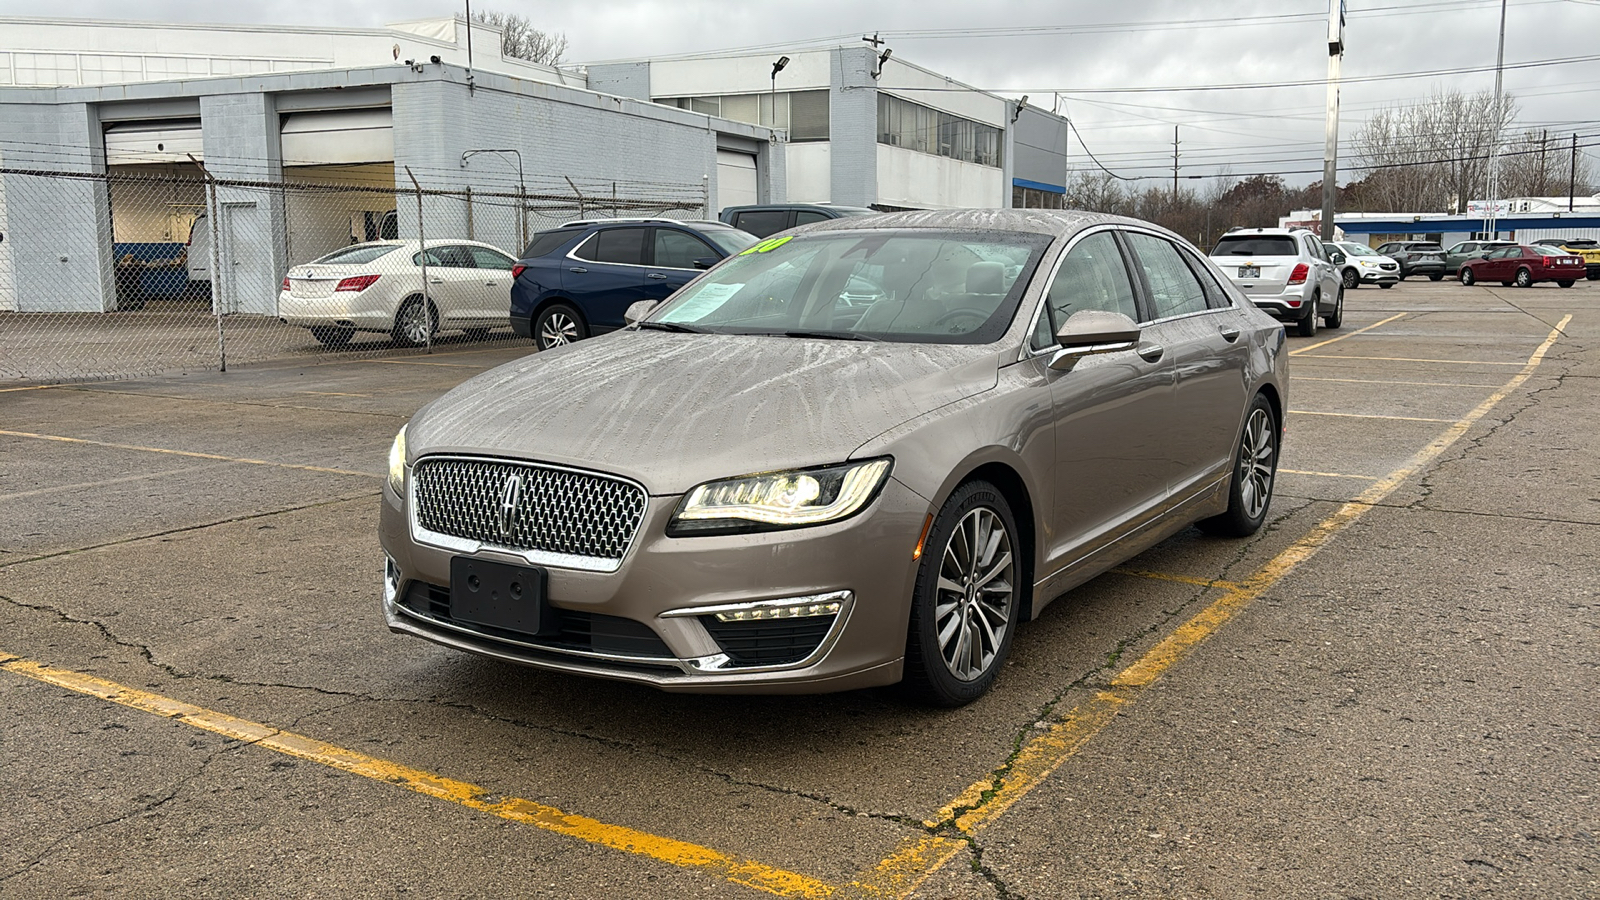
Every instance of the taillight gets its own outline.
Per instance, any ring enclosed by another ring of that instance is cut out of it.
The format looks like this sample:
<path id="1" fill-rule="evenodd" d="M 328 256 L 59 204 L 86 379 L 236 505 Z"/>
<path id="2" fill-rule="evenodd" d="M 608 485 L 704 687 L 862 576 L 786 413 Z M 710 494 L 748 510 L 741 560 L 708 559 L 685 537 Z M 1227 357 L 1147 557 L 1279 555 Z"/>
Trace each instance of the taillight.
<path id="1" fill-rule="evenodd" d="M 289 276 L 285 274 L 282 284 L 282 291 L 291 291 L 291 286 Z"/>
<path id="2" fill-rule="evenodd" d="M 525 271 L 527 267 L 519 264 L 512 267 L 511 272 L 513 279 L 519 278 L 521 274 Z"/>
<path id="3" fill-rule="evenodd" d="M 1300 285 L 1306 282 L 1309 272 L 1309 268 L 1307 264 L 1303 263 L 1298 263 L 1292 271 L 1287 283 L 1289 285 Z"/>
<path id="4" fill-rule="evenodd" d="M 379 275 L 374 274 L 349 277 L 340 280 L 335 288 L 335 292 L 359 292 L 368 288 L 379 279 Z"/>

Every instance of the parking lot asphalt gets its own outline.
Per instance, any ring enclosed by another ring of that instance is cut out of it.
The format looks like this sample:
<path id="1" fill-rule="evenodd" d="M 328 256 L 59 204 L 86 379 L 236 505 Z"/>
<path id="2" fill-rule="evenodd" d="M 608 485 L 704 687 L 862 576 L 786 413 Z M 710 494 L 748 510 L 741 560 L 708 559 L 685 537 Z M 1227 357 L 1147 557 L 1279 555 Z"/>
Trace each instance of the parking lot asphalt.
<path id="1" fill-rule="evenodd" d="M 1024 628 L 995 691 L 955 712 L 917 708 L 889 689 L 813 697 L 696 697 L 511 667 L 387 633 L 378 607 L 377 495 L 389 439 L 415 408 L 463 379 L 530 349 L 504 341 L 421 356 L 279 363 L 210 374 L 0 392 L 0 777 L 0 897 L 72 896 L 1045 897 L 1600 896 L 1600 600 L 1600 439 L 1593 424 L 1600 411 L 1600 282 L 1519 290 L 1411 282 L 1348 294 L 1345 328 L 1291 341 L 1290 416 L 1270 526 L 1250 540 L 1216 540 L 1190 529 L 1062 598 Z"/>

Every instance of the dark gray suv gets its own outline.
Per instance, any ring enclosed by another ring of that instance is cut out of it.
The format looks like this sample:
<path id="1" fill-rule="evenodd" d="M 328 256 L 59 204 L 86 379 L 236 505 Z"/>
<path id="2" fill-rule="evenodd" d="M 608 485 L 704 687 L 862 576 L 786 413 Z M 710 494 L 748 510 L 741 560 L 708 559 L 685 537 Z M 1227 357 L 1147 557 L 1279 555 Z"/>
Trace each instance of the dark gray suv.
<path id="1" fill-rule="evenodd" d="M 867 208 L 821 204 L 791 203 L 728 207 L 721 211 L 720 221 L 761 238 L 802 225 L 838 218 L 871 215 L 876 211 Z"/>
<path id="2" fill-rule="evenodd" d="M 1412 275 L 1426 275 L 1433 281 L 1439 281 L 1443 279 L 1446 269 L 1444 248 L 1438 243 L 1427 241 L 1392 241 L 1375 248 L 1378 254 L 1389 257 L 1400 264 L 1400 280 Z"/>

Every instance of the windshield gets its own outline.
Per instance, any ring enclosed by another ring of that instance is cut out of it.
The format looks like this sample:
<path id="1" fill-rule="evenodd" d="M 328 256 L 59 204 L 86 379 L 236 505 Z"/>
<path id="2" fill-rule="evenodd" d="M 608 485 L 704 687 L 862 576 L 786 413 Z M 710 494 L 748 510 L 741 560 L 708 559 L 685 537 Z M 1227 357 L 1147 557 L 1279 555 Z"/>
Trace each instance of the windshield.
<path id="1" fill-rule="evenodd" d="M 1358 244 L 1339 244 L 1338 247 L 1346 252 L 1348 255 L 1360 257 L 1373 257 L 1380 256 L 1380 254 L 1368 247 Z"/>
<path id="2" fill-rule="evenodd" d="M 326 255 L 314 261 L 318 264 L 345 264 L 350 265 L 368 263 L 395 250 L 397 245 L 377 244 L 379 245 L 355 245 Z"/>
<path id="3" fill-rule="evenodd" d="M 1296 239 L 1288 236 L 1242 236 L 1225 236 L 1220 239 L 1211 256 L 1298 256 Z"/>
<path id="4" fill-rule="evenodd" d="M 1029 276 L 1051 239 L 1048 235 L 986 232 L 883 231 L 862 233 L 836 232 L 769 239 L 741 253 L 685 288 L 647 320 L 650 324 L 710 332 L 938 343 L 985 343 L 998 339 L 1009 326 Z"/>
<path id="5" fill-rule="evenodd" d="M 731 255 L 739 252 L 757 243 L 760 239 L 754 235 L 741 230 L 730 228 L 701 228 L 699 232 L 725 253 Z"/>

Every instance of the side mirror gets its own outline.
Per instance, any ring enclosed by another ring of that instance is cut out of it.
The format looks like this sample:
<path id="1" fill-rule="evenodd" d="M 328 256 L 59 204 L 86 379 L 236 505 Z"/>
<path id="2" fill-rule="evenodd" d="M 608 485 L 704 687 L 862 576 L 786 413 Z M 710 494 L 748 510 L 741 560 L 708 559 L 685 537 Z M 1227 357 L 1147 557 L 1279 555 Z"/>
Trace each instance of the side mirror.
<path id="1" fill-rule="evenodd" d="M 709 256 L 694 259 L 692 262 L 694 268 L 703 270 L 711 268 L 721 261 L 718 257 Z"/>
<path id="2" fill-rule="evenodd" d="M 1346 261 L 1346 256 L 1341 252 L 1336 251 L 1331 254 L 1331 261 L 1336 265 L 1343 265 Z"/>
<path id="3" fill-rule="evenodd" d="M 1056 338 L 1060 348 L 1048 364 L 1053 369 L 1065 371 L 1074 367 L 1079 359 L 1087 356 L 1131 350 L 1136 346 L 1142 331 L 1132 319 L 1120 313 L 1098 310 L 1082 310 L 1071 315 L 1058 331 Z"/>
<path id="4" fill-rule="evenodd" d="M 658 306 L 660 301 L 647 300 L 633 302 L 625 311 L 624 316 L 625 325 L 633 325 L 643 320 Z"/>

